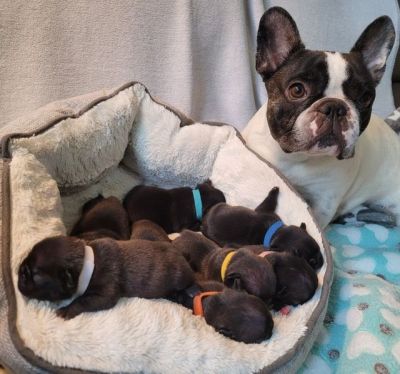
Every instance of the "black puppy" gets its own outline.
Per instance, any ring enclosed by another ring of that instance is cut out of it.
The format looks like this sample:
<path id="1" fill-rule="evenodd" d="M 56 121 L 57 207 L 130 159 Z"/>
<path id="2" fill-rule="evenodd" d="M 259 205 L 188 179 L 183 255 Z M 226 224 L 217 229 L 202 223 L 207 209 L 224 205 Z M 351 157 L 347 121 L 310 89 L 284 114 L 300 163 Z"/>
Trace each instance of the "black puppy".
<path id="1" fill-rule="evenodd" d="M 133 223 L 132 228 L 131 235 L 131 239 L 140 239 L 154 241 L 164 241 L 169 242 L 171 241 L 166 233 L 162 228 L 162 227 L 153 222 L 149 220 L 140 220 Z"/>
<path id="2" fill-rule="evenodd" d="M 225 198 L 222 192 L 212 186 L 210 181 L 200 184 L 194 190 L 188 187 L 175 188 L 167 190 L 157 187 L 140 185 L 133 188 L 126 196 L 124 200 L 124 206 L 128 212 L 130 220 L 134 222 L 141 219 L 147 219 L 158 224 L 168 233 L 180 232 L 184 228 L 198 230 L 203 216 L 213 205 L 221 202 L 225 202 Z"/>
<path id="3" fill-rule="evenodd" d="M 173 246 L 179 250 L 189 263 L 193 270 L 199 273 L 202 279 L 209 280 L 215 280 L 223 283 L 230 288 L 241 289 L 246 291 L 250 294 L 258 297 L 267 302 L 274 296 L 276 289 L 276 277 L 272 266 L 267 260 L 259 256 L 252 251 L 242 248 L 235 250 L 231 248 L 220 248 L 214 243 L 202 235 L 185 229 L 180 236 L 172 242 Z"/>
<path id="4" fill-rule="evenodd" d="M 199 282 L 184 290 L 177 292 L 169 299 L 193 310 L 194 314 L 203 316 L 208 324 L 212 326 L 218 332 L 225 336 L 240 342 L 249 343 L 258 343 L 271 337 L 273 328 L 273 319 L 266 305 L 258 298 L 249 294 L 224 287 L 221 283 L 208 281 L 206 282 Z"/>
<path id="5" fill-rule="evenodd" d="M 20 266 L 19 271 L 18 287 L 22 294 L 30 298 L 55 302 L 61 302 L 62 308 L 57 310 L 58 315 L 66 319 L 70 319 L 84 312 L 92 312 L 112 308 L 121 297 L 132 297 L 155 298 L 165 297 L 175 292 L 189 287 L 194 281 L 194 274 L 186 260 L 168 243 L 142 240 L 118 241 L 109 238 L 95 240 L 89 243 L 90 247 L 81 239 L 63 236 L 58 236 L 45 239 L 35 245 L 30 253 Z"/>
<path id="6" fill-rule="evenodd" d="M 323 258 L 320 252 L 319 244 L 308 234 L 304 223 L 299 227 L 291 225 L 289 226 L 284 225 L 275 211 L 277 204 L 279 190 L 276 186 L 269 193 L 263 202 L 254 210 L 239 206 L 231 206 L 225 203 L 220 203 L 212 207 L 205 216 L 202 222 L 202 232 L 209 238 L 222 246 L 225 245 L 236 247 L 240 247 L 246 245 L 253 245 L 262 244 L 274 251 L 282 252 L 283 251 L 288 252 L 303 258 L 315 269 L 321 268 L 323 262 Z"/>
<path id="7" fill-rule="evenodd" d="M 265 258 L 271 265 L 276 276 L 276 291 L 272 299 L 272 306 L 276 311 L 287 305 L 291 305 L 295 306 L 304 303 L 313 297 L 318 286 L 318 279 L 315 270 L 302 258 L 293 255 L 289 253 L 281 252 L 265 251 L 265 248 L 256 245 L 244 247 L 249 251 L 251 251 L 261 257 Z"/>
<path id="8" fill-rule="evenodd" d="M 119 240 L 129 240 L 130 234 L 129 219 L 127 213 L 121 203 L 116 197 L 112 196 L 105 198 L 101 195 L 85 203 L 82 209 L 82 215 L 71 231 L 70 235 L 79 237 L 87 241 L 107 237 Z"/>

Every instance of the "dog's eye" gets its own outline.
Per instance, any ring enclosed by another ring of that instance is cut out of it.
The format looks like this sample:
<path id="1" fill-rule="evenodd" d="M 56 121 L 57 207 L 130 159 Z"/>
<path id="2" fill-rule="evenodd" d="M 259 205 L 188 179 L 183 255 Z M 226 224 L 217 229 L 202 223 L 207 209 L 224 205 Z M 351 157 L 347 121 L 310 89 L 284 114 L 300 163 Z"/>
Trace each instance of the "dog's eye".
<path id="1" fill-rule="evenodd" d="M 290 99 L 294 99 L 295 100 L 300 99 L 306 96 L 307 94 L 307 92 L 305 86 L 301 83 L 297 82 L 292 84 L 291 84 L 288 89 L 288 95 Z"/>

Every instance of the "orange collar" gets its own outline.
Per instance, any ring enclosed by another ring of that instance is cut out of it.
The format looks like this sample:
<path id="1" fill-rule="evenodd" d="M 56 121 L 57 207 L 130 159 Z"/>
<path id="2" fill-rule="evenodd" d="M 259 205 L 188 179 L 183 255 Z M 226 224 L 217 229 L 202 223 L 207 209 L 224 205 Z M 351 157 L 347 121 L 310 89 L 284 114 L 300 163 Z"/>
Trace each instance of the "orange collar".
<path id="1" fill-rule="evenodd" d="M 197 295 L 193 298 L 193 311 L 194 315 L 199 316 L 204 316 L 203 306 L 202 303 L 202 299 L 205 297 L 214 295 L 222 293 L 223 292 L 217 291 L 206 291 L 208 292 L 203 292 Z"/>

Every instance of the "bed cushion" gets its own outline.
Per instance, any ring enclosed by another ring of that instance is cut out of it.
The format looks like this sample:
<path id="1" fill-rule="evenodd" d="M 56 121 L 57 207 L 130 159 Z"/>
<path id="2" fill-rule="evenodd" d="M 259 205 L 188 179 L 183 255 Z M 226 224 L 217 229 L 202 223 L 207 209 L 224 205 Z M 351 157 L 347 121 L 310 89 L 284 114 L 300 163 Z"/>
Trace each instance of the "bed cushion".
<path id="1" fill-rule="evenodd" d="M 329 226 L 326 233 L 333 252 L 335 273 L 328 310 L 324 325 L 314 346 L 301 371 L 302 373 L 317 372 L 329 373 L 344 372 L 350 367 L 356 372 L 397 373 L 400 363 L 400 345 L 398 337 L 400 333 L 400 255 L 399 251 L 400 237 L 400 227 L 388 229 L 380 225 L 368 224 L 361 227 L 350 225 L 334 225 Z"/>

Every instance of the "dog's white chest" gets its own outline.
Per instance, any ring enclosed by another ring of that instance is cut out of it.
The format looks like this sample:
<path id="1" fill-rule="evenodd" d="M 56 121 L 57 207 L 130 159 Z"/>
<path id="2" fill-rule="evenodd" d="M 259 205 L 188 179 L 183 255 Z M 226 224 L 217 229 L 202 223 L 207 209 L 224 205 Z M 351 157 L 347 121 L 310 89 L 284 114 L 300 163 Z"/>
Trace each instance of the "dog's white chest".
<path id="1" fill-rule="evenodd" d="M 279 145 L 271 136 L 266 119 L 266 103 L 255 115 L 244 130 L 242 134 L 249 147 L 276 166 L 300 192 L 312 207 L 317 217 L 318 222 L 324 227 L 336 216 L 347 212 L 359 205 L 366 202 L 385 203 L 399 215 L 400 192 L 398 187 L 400 182 L 400 142 L 398 136 L 380 119 L 373 116 L 367 128 L 357 141 L 355 156 L 349 159 L 339 160 L 330 156 L 312 156 L 301 153 L 286 154 L 281 149 Z"/>

